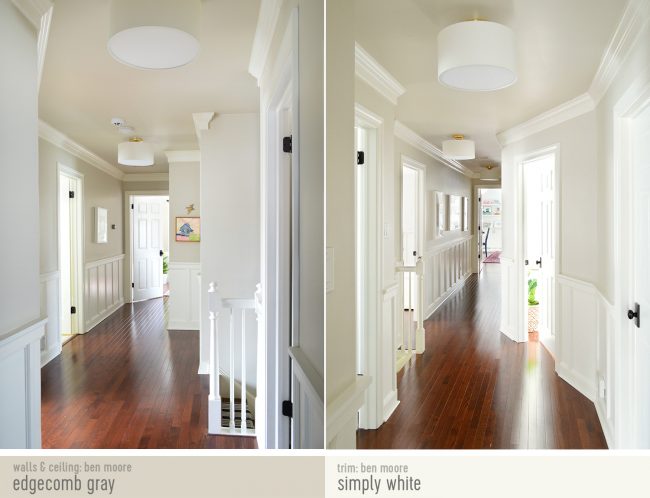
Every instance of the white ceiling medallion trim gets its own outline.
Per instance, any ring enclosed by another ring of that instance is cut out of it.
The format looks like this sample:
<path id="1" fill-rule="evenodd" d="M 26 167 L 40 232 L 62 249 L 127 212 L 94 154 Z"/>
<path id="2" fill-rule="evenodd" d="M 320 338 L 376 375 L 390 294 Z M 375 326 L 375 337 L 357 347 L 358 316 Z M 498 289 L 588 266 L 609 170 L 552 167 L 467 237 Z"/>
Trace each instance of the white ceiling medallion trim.
<path id="1" fill-rule="evenodd" d="M 595 109 L 595 104 L 592 98 L 587 92 L 578 97 L 549 110 L 523 123 L 497 134 L 497 139 L 502 146 L 506 146 L 510 144 L 518 141 L 591 111 Z"/>
<path id="2" fill-rule="evenodd" d="M 211 121 L 212 121 L 216 114 L 215 112 L 201 112 L 197 113 L 192 114 L 195 127 L 195 131 L 198 139 L 201 140 L 201 132 L 209 129 L 209 125 Z"/>
<path id="3" fill-rule="evenodd" d="M 364 49 L 359 44 L 355 42 L 355 72 L 358 77 L 367 83 L 395 105 L 399 97 L 405 93 L 406 89 L 375 59 Z"/>
<path id="4" fill-rule="evenodd" d="M 66 151 L 76 157 L 119 180 L 123 180 L 124 174 L 120 169 L 101 158 L 42 120 L 39 120 L 39 137 Z"/>
<path id="5" fill-rule="evenodd" d="M 597 105 L 607 91 L 634 46 L 646 24 L 650 19 L 650 3 L 645 0 L 631 0 L 627 4 L 622 17 L 607 48 L 604 53 L 599 67 L 589 89 L 589 93 Z"/>
<path id="6" fill-rule="evenodd" d="M 259 81 L 264 71 L 281 9 L 282 5 L 282 0 L 262 0 L 259 12 L 254 40 L 250 58 L 248 72 Z"/>
<path id="7" fill-rule="evenodd" d="M 52 8 L 53 4 L 52 0 L 11 0 L 18 9 L 34 26 L 37 30 L 41 28 L 41 17 L 45 14 Z"/>
<path id="8" fill-rule="evenodd" d="M 165 181 L 169 180 L 169 173 L 130 173 L 124 175 L 123 180 L 125 182 L 144 182 Z"/>
<path id="9" fill-rule="evenodd" d="M 415 132 L 399 121 L 395 121 L 394 128 L 394 135 L 410 145 L 418 149 L 452 169 L 470 178 L 480 178 L 479 174 L 475 173 L 470 169 L 459 162 L 455 160 L 446 158 L 440 149 L 423 138 Z"/>
<path id="10" fill-rule="evenodd" d="M 200 162 L 201 155 L 200 154 L 200 150 L 171 150 L 165 152 L 169 163 L 177 163 L 196 162 Z"/>

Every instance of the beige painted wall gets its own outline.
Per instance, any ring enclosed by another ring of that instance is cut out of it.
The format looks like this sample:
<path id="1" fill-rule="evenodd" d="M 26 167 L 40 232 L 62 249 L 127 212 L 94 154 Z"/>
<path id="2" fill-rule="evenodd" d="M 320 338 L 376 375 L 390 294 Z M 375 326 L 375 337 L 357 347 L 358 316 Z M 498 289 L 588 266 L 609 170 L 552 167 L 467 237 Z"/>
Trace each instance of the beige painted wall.
<path id="1" fill-rule="evenodd" d="M 4 178 L 0 185 L 0 210 L 3 214 L 3 229 L 0 242 L 0 336 L 38 318 L 40 314 L 38 249 L 39 239 L 38 152 L 36 68 L 36 31 L 9 0 L 0 3 L 0 65 L 2 73 L 0 81 L 0 167 Z"/>
<path id="2" fill-rule="evenodd" d="M 189 163 L 169 163 L 169 204 L 170 262 L 200 262 L 200 243 L 175 242 L 175 218 L 179 216 L 201 216 L 200 211 L 200 165 L 198 161 Z M 195 210 L 188 214 L 185 207 L 193 203 Z"/>
<path id="3" fill-rule="evenodd" d="M 123 191 L 136 191 L 140 192 L 153 191 L 168 191 L 169 187 L 169 181 L 145 181 L 147 182 L 139 181 L 124 181 L 123 184 Z"/>
<path id="4" fill-rule="evenodd" d="M 85 263 L 123 254 L 124 250 L 123 235 L 124 231 L 122 182 L 90 165 L 47 141 L 39 139 L 39 175 L 41 225 L 40 234 L 40 251 L 41 273 L 58 270 L 57 175 L 57 163 L 73 169 L 84 175 L 83 181 L 84 247 Z M 94 241 L 94 224 L 95 210 L 98 206 L 108 209 L 108 244 L 99 244 Z M 110 228 L 115 223 L 116 229 Z"/>
<path id="5" fill-rule="evenodd" d="M 334 289 L 326 294 L 327 340 L 327 369 L 326 396 L 328 405 L 356 381 L 355 348 L 355 288 L 354 169 L 354 74 L 353 3 L 348 0 L 330 0 L 327 4 L 326 19 L 327 31 L 326 62 L 328 69 L 326 86 L 327 140 L 326 207 L 326 246 L 333 251 L 333 271 Z"/>

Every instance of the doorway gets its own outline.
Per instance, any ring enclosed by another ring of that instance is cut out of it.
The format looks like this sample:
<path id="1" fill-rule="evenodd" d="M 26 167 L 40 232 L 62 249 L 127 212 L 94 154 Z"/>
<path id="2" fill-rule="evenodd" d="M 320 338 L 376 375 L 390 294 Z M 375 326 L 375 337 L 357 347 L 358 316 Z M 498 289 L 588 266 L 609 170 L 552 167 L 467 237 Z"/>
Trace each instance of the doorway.
<path id="1" fill-rule="evenodd" d="M 547 153 L 523 162 L 523 238 L 524 270 L 525 280 L 524 284 L 526 332 L 524 336 L 529 341 L 540 341 L 553 355 L 555 347 L 554 319 L 556 270 L 555 258 L 556 250 L 555 153 Z"/>
<path id="2" fill-rule="evenodd" d="M 499 264 L 502 247 L 502 218 L 501 214 L 502 206 L 502 192 L 500 187 L 480 187 L 476 189 L 477 201 L 477 217 L 478 223 L 477 227 L 478 261 L 478 272 L 481 272 L 484 264 Z"/>
<path id="3" fill-rule="evenodd" d="M 167 195 L 131 195 L 129 199 L 130 203 L 131 274 L 131 302 L 135 302 L 162 297 L 165 292 L 164 269 L 165 251 L 169 249 L 169 199 Z"/>
<path id="4" fill-rule="evenodd" d="M 84 238 L 83 225 L 83 175 L 71 169 L 58 165 L 58 230 L 59 252 L 60 292 L 60 322 L 59 326 L 62 345 L 77 334 L 84 333 L 83 310 L 83 242 Z"/>

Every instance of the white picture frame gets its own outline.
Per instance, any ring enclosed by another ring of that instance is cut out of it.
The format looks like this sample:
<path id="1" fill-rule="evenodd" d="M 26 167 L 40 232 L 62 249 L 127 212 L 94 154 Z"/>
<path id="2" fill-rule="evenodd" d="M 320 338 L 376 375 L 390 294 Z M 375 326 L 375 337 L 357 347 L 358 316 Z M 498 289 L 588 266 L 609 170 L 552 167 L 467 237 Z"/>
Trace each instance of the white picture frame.
<path id="1" fill-rule="evenodd" d="M 106 244 L 108 241 L 108 212 L 106 208 L 96 207 L 95 210 L 95 239 L 96 243 L 101 244 Z"/>
<path id="2" fill-rule="evenodd" d="M 458 195 L 449 195 L 449 224 L 448 231 L 460 231 L 462 228 L 462 197 Z"/>
<path id="3" fill-rule="evenodd" d="M 462 200 L 462 231 L 469 231 L 469 206 L 468 197 L 463 197 Z"/>
<path id="4" fill-rule="evenodd" d="M 442 237 L 447 229 L 447 221 L 446 196 L 443 192 L 435 191 L 435 200 L 436 210 L 435 214 L 436 222 L 436 227 L 435 232 L 436 238 Z"/>

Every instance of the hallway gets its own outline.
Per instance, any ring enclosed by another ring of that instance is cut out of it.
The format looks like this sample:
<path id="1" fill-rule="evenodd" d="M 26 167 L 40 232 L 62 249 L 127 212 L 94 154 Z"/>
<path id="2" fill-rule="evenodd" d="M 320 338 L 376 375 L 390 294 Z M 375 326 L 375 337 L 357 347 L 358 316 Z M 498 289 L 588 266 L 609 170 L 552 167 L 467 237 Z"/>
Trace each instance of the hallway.
<path id="1" fill-rule="evenodd" d="M 197 374 L 199 359 L 199 333 L 192 331 L 166 331 L 167 297 L 125 305 L 87 334 L 75 337 L 64 346 L 61 354 L 42 369 L 42 448 L 256 448 L 256 438 L 213 436 L 207 434 L 208 376 Z"/>
<path id="2" fill-rule="evenodd" d="M 554 359 L 539 342 L 514 343 L 499 332 L 500 300 L 500 265 L 486 265 L 480 277 L 474 273 L 459 292 L 451 298 L 426 322 L 426 352 L 410 360 L 398 376 L 398 393 L 400 404 L 388 421 L 376 430 L 358 430 L 356 446 L 360 449 L 392 448 L 447 449 L 606 449 L 607 445 L 593 404 L 554 373 Z"/>

